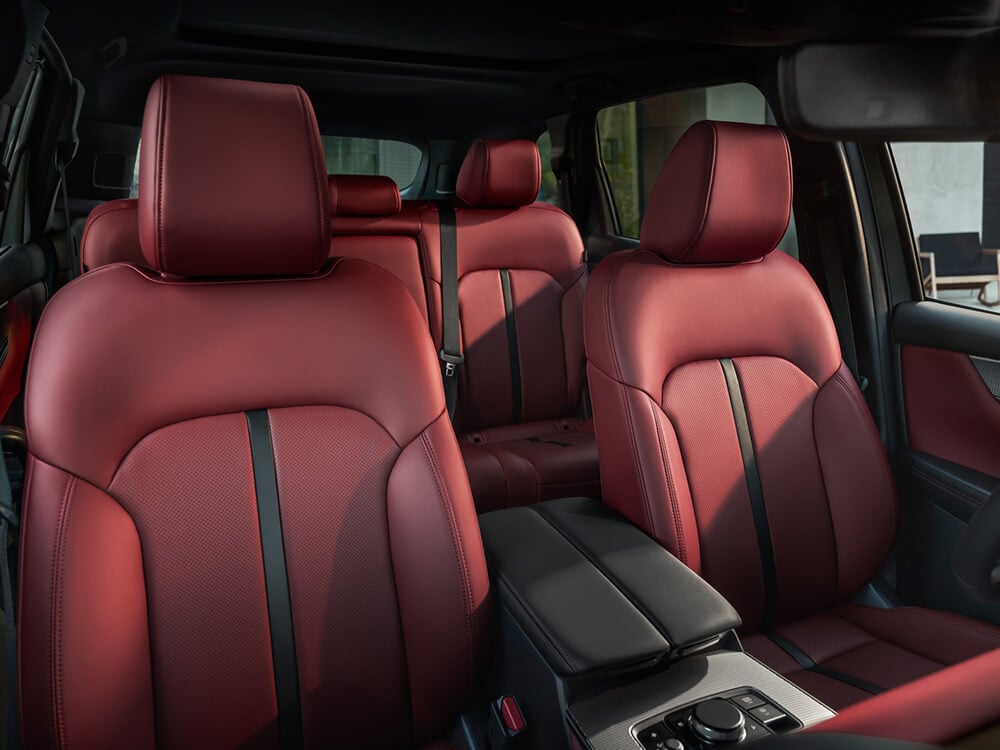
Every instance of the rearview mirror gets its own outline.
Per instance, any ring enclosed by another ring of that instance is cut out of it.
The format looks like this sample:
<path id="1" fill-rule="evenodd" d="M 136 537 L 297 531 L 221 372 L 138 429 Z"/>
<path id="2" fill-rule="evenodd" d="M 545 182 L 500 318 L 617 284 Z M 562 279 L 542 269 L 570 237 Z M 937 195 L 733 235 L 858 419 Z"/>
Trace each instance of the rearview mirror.
<path id="1" fill-rule="evenodd" d="M 791 129 L 805 138 L 835 140 L 988 140 L 1000 131 L 1000 55 L 994 34 L 974 38 L 914 39 L 875 43 L 826 43 L 805 45 L 782 57 L 779 64 L 779 86 L 782 110 Z"/>

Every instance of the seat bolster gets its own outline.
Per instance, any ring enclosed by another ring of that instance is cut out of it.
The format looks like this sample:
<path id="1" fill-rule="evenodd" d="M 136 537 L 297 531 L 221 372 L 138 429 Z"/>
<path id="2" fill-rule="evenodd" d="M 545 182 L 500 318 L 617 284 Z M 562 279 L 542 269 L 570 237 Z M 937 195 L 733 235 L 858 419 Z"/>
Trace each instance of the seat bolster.
<path id="1" fill-rule="evenodd" d="M 443 413 L 403 449 L 389 477 L 387 499 L 389 539 L 408 665 L 414 739 L 427 742 L 445 729 L 445 723 L 476 688 L 487 663 L 492 623 L 492 614 L 488 576 L 478 522 L 459 448 L 447 414 Z"/>
<path id="2" fill-rule="evenodd" d="M 837 555 L 838 594 L 845 598 L 862 588 L 883 562 L 894 540 L 897 521 L 897 503 L 894 479 L 876 427 L 858 387 L 844 363 L 818 391 L 814 403 L 814 436 L 829 505 Z"/>
<path id="3" fill-rule="evenodd" d="M 599 368 L 589 363 L 588 374 L 594 409 L 603 500 L 655 539 L 696 572 L 700 572 L 701 560 L 692 500 L 676 434 L 659 405 L 645 392 L 617 381 Z"/>
<path id="4" fill-rule="evenodd" d="M 1000 670 L 1000 650 L 994 650 L 977 657 L 940 671 L 851 706 L 835 717 L 804 730 L 811 733 L 848 733 L 927 743 L 933 745 L 949 745 L 1000 722 L 1000 682 L 996 679 Z"/>
<path id="5" fill-rule="evenodd" d="M 141 550 L 136 527 L 127 512 L 110 496 L 87 482 L 32 457 L 30 461 L 20 566 L 22 573 L 19 589 L 19 659 L 19 679 L 21 722 L 26 747 L 155 748 L 154 709 L 146 593 Z"/>

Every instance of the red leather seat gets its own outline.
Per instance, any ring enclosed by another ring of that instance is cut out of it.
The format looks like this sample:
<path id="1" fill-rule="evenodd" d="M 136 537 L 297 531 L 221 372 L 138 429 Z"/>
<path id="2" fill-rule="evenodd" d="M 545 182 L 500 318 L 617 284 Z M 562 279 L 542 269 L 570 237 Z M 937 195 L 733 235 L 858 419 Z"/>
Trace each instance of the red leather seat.
<path id="1" fill-rule="evenodd" d="M 129 263 L 142 267 L 147 266 L 140 247 L 138 221 L 138 201 L 134 199 L 121 199 L 104 202 L 95 207 L 89 214 L 81 237 L 80 248 L 81 273 L 114 263 Z"/>
<path id="2" fill-rule="evenodd" d="M 429 302 L 423 276 L 420 240 L 421 230 L 421 217 L 419 208 L 411 204 L 403 205 L 398 187 L 392 179 L 383 176 L 332 175 L 328 177 L 332 215 L 330 257 L 356 258 L 369 261 L 387 270 L 403 283 L 412 295 L 424 320 L 429 324 Z"/>
<path id="3" fill-rule="evenodd" d="M 573 220 L 556 207 L 535 201 L 540 186 L 541 170 L 537 146 L 531 141 L 484 140 L 474 143 L 464 161 L 457 180 L 456 226 L 461 330 L 465 363 L 459 370 L 460 382 L 456 424 L 478 509 L 483 512 L 497 508 L 574 495 L 600 496 L 596 443 L 589 421 L 579 418 L 583 407 L 585 370 L 582 329 L 582 304 L 587 277 L 582 241 Z M 428 289 L 431 296 L 440 299 L 441 271 L 436 207 L 425 206 Z M 509 280 L 511 315 L 508 323 L 503 278 Z M 511 347 L 517 351 L 516 365 L 512 366 Z"/>
<path id="4" fill-rule="evenodd" d="M 310 103 L 298 87 L 169 75 L 153 85 L 144 117 L 138 211 L 142 253 L 152 272 L 121 264 L 96 269 L 66 286 L 50 303 L 34 344 L 26 393 L 30 462 L 20 566 L 19 653 L 20 702 L 25 745 L 34 748 L 270 748 L 292 746 L 299 731 L 305 746 L 415 747 L 439 737 L 477 684 L 490 628 L 488 581 L 473 503 L 444 403 L 436 353 L 406 289 L 383 270 L 351 259 L 328 263 L 330 207 L 320 139 Z"/>
<path id="5" fill-rule="evenodd" d="M 792 192 L 790 151 L 782 132 L 772 127 L 702 122 L 691 127 L 669 157 L 650 196 L 641 233 L 641 249 L 612 256 L 594 271 L 585 304 L 585 335 L 605 502 L 622 512 L 709 581 L 734 603 L 744 619 L 744 646 L 835 709 L 999 646 L 1000 629 L 954 615 L 918 608 L 880 609 L 847 603 L 871 579 L 889 552 L 896 530 L 896 495 L 888 460 L 864 401 L 842 359 L 832 319 L 816 286 L 802 265 L 775 248 L 789 221 Z"/>

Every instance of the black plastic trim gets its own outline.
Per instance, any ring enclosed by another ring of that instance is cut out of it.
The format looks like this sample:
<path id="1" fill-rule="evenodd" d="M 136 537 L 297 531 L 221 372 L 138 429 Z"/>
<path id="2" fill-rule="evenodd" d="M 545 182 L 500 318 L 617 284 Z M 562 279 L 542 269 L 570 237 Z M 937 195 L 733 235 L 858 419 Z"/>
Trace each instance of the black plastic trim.
<path id="1" fill-rule="evenodd" d="M 297 661 L 279 501 L 273 447 L 267 410 L 246 411 L 260 530 L 262 556 L 266 589 L 277 702 L 280 743 L 285 750 L 295 750 L 304 746 L 304 741 Z"/>
<path id="2" fill-rule="evenodd" d="M 1000 317 L 995 313 L 971 309 L 938 301 L 902 302 L 895 307 L 892 322 L 892 331 L 896 343 L 921 346 L 964 353 L 989 358 L 1000 359 Z"/>

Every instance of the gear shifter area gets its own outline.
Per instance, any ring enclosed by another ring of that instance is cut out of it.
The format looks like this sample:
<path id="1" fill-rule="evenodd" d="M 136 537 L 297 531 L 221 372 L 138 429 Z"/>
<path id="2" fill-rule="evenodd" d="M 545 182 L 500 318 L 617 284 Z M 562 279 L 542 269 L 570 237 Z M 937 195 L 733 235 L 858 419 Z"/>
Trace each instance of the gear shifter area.
<path id="1" fill-rule="evenodd" d="M 742 689 L 724 693 L 687 706 L 658 719 L 644 721 L 633 730 L 634 737 L 645 750 L 706 750 L 742 744 L 775 734 L 780 734 L 801 727 L 800 723 L 759 693 L 748 689 Z"/>

